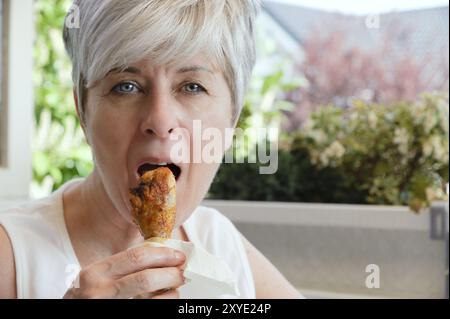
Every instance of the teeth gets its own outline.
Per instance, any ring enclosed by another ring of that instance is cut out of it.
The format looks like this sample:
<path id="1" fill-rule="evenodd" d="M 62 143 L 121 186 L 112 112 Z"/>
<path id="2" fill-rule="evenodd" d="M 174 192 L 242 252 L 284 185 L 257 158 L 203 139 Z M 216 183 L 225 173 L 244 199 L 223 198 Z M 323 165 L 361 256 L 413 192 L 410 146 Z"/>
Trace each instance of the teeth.
<path id="1" fill-rule="evenodd" d="M 148 163 L 151 165 L 165 166 L 168 164 L 164 162 L 161 163 Z"/>

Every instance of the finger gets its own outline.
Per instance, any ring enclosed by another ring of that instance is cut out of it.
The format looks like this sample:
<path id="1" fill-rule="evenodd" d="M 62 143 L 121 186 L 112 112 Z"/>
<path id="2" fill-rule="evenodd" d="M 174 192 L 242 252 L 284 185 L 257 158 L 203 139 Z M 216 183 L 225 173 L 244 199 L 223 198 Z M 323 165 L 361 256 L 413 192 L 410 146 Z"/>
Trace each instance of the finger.
<path id="1" fill-rule="evenodd" d="M 178 299 L 180 298 L 178 289 L 171 289 L 159 294 L 155 294 L 149 299 Z"/>
<path id="2" fill-rule="evenodd" d="M 164 289 L 174 289 L 179 287 L 184 284 L 185 280 L 182 271 L 176 267 L 167 267 L 165 268 L 160 268 L 146 269 L 139 272 L 128 275 L 121 278 L 116 281 L 116 284 L 118 288 L 118 294 L 120 298 L 127 298 L 148 293 L 154 293 Z"/>
<path id="3" fill-rule="evenodd" d="M 185 260 L 185 255 L 181 252 L 170 248 L 162 247 L 138 246 L 124 251 L 112 256 L 97 264 L 95 267 L 97 271 L 101 272 L 107 276 L 115 277 L 119 277 L 138 272 L 145 269 L 178 266 L 183 264 Z"/>

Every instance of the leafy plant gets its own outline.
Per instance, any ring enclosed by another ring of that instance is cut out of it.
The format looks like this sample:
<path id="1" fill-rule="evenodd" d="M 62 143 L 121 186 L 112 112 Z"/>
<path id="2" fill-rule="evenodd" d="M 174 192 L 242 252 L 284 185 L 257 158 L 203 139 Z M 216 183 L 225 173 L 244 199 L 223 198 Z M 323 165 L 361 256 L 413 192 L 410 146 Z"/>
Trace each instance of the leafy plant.
<path id="1" fill-rule="evenodd" d="M 272 176 L 258 175 L 257 164 L 224 164 L 218 172 L 218 176 L 210 191 L 211 198 L 218 198 L 250 200 L 264 200 L 374 204 L 409 205 L 415 212 L 427 206 L 434 200 L 445 199 L 444 186 L 448 181 L 449 170 L 448 121 L 449 110 L 448 95 L 436 94 L 424 94 L 417 102 L 399 102 L 388 105 L 366 103 L 362 101 L 355 101 L 353 107 L 347 110 L 331 106 L 320 108 L 311 113 L 301 128 L 291 137 L 287 148 L 279 152 L 280 159 L 278 172 Z"/>
<path id="2" fill-rule="evenodd" d="M 47 195 L 52 191 L 60 187 L 63 183 L 76 177 L 87 176 L 93 167 L 90 150 L 84 139 L 83 135 L 76 113 L 72 95 L 71 67 L 69 59 L 65 52 L 62 37 L 62 28 L 67 7 L 68 9 L 72 1 L 64 0 L 41 0 L 34 2 L 36 13 L 36 36 L 34 54 L 35 119 L 35 139 L 33 145 L 33 172 L 32 195 L 38 197 Z"/>
<path id="3" fill-rule="evenodd" d="M 448 144 L 448 96 L 440 94 L 424 94 L 417 102 L 400 102 L 389 105 L 373 104 L 357 101 L 352 109 L 346 112 L 321 110 L 311 115 L 294 142 L 302 144 L 308 149 L 312 162 L 319 167 L 339 167 L 354 186 L 368 192 L 367 202 L 381 204 L 408 204 L 415 212 L 430 204 L 433 199 L 445 199 L 444 185 L 448 180 L 449 149 Z M 317 141 L 317 136 L 324 137 L 321 141 Z"/>
<path id="4" fill-rule="evenodd" d="M 278 169 L 275 174 L 259 175 L 259 164 L 246 161 L 244 163 L 222 164 L 208 193 L 208 198 L 213 199 L 247 200 L 262 201 L 307 202 L 336 203 L 363 203 L 367 194 L 362 191 L 353 189 L 345 175 L 340 171 L 331 167 L 319 168 L 311 163 L 307 149 L 300 147 L 296 147 L 290 150 L 281 149 L 278 154 Z"/>

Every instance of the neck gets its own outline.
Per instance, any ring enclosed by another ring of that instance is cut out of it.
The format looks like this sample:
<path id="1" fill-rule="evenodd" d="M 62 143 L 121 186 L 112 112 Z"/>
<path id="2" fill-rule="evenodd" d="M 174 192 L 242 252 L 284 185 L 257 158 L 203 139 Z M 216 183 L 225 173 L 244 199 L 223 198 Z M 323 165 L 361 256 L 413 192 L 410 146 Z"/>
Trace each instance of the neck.
<path id="1" fill-rule="evenodd" d="M 101 259 L 124 250 L 143 241 L 143 239 L 139 232 L 138 228 L 124 217 L 117 211 L 107 193 L 97 172 L 95 171 L 82 182 L 66 190 L 63 195 L 64 211 L 67 228 L 75 251 L 81 263 Z"/>

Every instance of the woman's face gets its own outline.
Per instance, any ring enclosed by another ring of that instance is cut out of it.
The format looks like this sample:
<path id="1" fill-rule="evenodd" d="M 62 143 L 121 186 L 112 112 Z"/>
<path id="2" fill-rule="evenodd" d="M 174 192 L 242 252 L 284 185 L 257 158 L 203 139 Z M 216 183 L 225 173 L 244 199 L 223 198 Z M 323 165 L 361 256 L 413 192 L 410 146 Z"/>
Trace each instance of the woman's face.
<path id="1" fill-rule="evenodd" d="M 99 175 L 108 196 L 121 215 L 131 222 L 131 208 L 128 195 L 129 188 L 137 186 L 139 177 L 139 168 L 144 164 L 176 164 L 177 192 L 177 214 L 176 225 L 179 226 L 193 211 L 204 197 L 219 166 L 218 160 L 212 163 L 197 160 L 203 147 L 208 141 L 199 141 L 194 135 L 194 120 L 200 120 L 202 131 L 206 128 L 216 128 L 224 137 L 226 128 L 230 127 L 232 114 L 232 104 L 230 91 L 222 72 L 214 68 L 203 56 L 199 55 L 193 59 L 175 67 L 154 67 L 146 59 L 131 65 L 124 71 L 113 70 L 93 87 L 88 90 L 85 108 L 85 133 L 93 151 L 95 166 L 95 174 Z M 181 162 L 170 155 L 175 146 L 180 149 L 190 150 L 190 161 Z M 192 160 L 194 155 L 198 156 L 194 164 Z"/>

